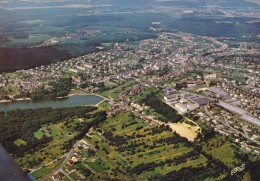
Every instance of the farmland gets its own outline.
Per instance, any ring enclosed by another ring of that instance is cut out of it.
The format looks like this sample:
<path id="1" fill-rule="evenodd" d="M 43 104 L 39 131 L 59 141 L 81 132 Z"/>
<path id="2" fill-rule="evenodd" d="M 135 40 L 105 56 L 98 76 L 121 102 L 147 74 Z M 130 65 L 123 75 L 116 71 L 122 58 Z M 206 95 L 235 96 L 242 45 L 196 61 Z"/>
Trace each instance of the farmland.
<path id="1" fill-rule="evenodd" d="M 209 173 L 198 172 L 194 177 L 197 178 L 211 178 L 217 180 L 221 180 L 229 174 L 229 167 L 235 165 L 230 165 L 229 158 L 225 158 L 226 152 L 221 151 L 222 147 L 219 148 L 213 143 L 207 146 L 200 143 L 190 143 L 186 138 L 182 138 L 171 130 L 169 126 L 149 125 L 138 118 L 134 118 L 128 113 L 122 112 L 112 117 L 108 118 L 104 123 L 92 130 L 88 137 L 84 137 L 84 142 L 94 147 L 87 150 L 81 149 L 77 151 L 77 155 L 81 155 L 81 159 L 76 165 L 76 170 L 71 173 L 74 177 L 80 177 L 82 174 L 82 169 L 86 169 L 90 173 L 86 176 L 95 180 L 120 179 L 131 180 L 146 180 L 154 178 L 159 180 L 167 177 L 177 171 L 183 172 L 186 168 L 190 172 L 207 168 Z M 225 138 L 213 137 L 211 142 L 222 139 L 224 146 L 230 144 Z M 236 153 L 237 147 L 229 147 Z M 218 153 L 213 152 L 214 148 L 218 148 Z M 235 155 L 230 155 L 232 160 Z M 241 160 L 238 160 L 237 164 L 241 163 Z"/>
<path id="2" fill-rule="evenodd" d="M 55 124 L 46 125 L 42 125 L 42 126 L 38 131 L 34 132 L 34 136 L 39 140 L 44 137 L 52 138 L 51 141 L 46 144 L 43 148 L 29 154 L 25 154 L 25 156 L 21 158 L 17 159 L 17 163 L 23 167 L 24 168 L 30 168 L 33 164 L 35 169 L 36 168 L 40 166 L 42 166 L 57 158 L 61 157 L 62 155 L 66 153 L 66 149 L 63 145 L 70 140 L 72 140 L 79 132 L 76 127 L 80 125 L 82 123 L 77 119 L 69 119 L 69 120 Z M 14 142 L 18 146 L 25 144 L 21 139 L 19 139 Z M 68 121 L 70 121 L 69 125 Z"/>

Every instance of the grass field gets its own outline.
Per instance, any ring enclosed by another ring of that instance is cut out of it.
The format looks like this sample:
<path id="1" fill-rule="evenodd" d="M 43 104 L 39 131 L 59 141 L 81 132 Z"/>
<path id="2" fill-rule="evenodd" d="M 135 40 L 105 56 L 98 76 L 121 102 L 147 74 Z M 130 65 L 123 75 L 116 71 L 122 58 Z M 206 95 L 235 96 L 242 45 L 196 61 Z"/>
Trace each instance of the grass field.
<path id="1" fill-rule="evenodd" d="M 66 127 L 63 122 L 57 123 L 58 124 L 46 125 L 42 126 L 39 130 L 34 133 L 34 135 L 37 139 L 41 139 L 44 136 L 50 137 L 54 139 L 42 148 L 30 154 L 25 154 L 25 156 L 16 160 L 19 165 L 24 168 L 37 168 L 65 154 L 65 151 L 63 147 L 64 143 L 69 140 L 73 138 L 77 133 L 77 131 L 71 132 L 73 131 L 70 131 L 74 129 L 73 125 L 77 124 L 79 121 L 78 119 L 72 119 L 70 123 L 70 128 Z M 23 144 L 25 143 L 21 140 L 17 140 L 16 144 Z"/>
<path id="2" fill-rule="evenodd" d="M 47 179 L 46 175 L 48 175 L 50 173 L 56 168 L 63 162 L 63 158 L 62 160 L 60 160 L 46 167 L 42 168 L 39 170 L 35 172 L 34 171 L 31 175 L 35 178 L 33 179 L 38 179 L 44 176 L 45 176 L 46 180 Z"/>
<path id="3" fill-rule="evenodd" d="M 121 113 L 112 118 L 108 118 L 101 126 L 102 130 L 102 134 L 96 132 L 92 138 L 85 138 L 86 142 L 94 143 L 98 149 L 94 156 L 92 156 L 83 152 L 81 155 L 86 155 L 86 160 L 83 162 L 89 167 L 92 172 L 91 178 L 98 180 L 107 179 L 109 178 L 131 180 L 131 179 L 140 180 L 146 180 L 155 176 L 161 176 L 173 171 L 177 171 L 183 168 L 190 167 L 204 167 L 208 165 L 208 160 L 204 155 L 197 152 L 190 146 L 184 142 L 179 140 L 181 137 L 164 127 L 154 125 L 152 126 L 144 122 L 140 119 L 132 117 L 129 113 Z M 140 173 L 135 172 L 129 175 L 129 173 L 139 167 L 143 169 L 142 164 L 145 170 Z M 219 173 L 220 178 L 222 173 Z M 152 165 L 152 168 L 148 168 Z"/>
<path id="4" fill-rule="evenodd" d="M 234 168 L 241 165 L 242 163 L 238 156 L 239 154 L 244 155 L 244 154 L 237 146 L 232 143 L 228 142 L 226 142 L 224 137 L 222 136 L 215 136 L 215 137 L 209 140 L 207 144 L 203 144 L 203 148 L 206 152 L 210 154 L 215 158 L 219 160 L 229 167 L 230 168 Z"/>
<path id="5" fill-rule="evenodd" d="M 11 93 L 18 93 L 18 87 L 16 86 L 5 86 L 3 87 L 4 91 Z"/>
<path id="6" fill-rule="evenodd" d="M 129 81 L 126 83 L 113 89 L 102 92 L 101 95 L 102 95 L 109 98 L 111 97 L 113 99 L 117 101 L 119 100 L 119 94 L 122 90 L 126 90 L 131 88 L 133 84 L 134 85 L 136 82 L 136 80 L 133 80 Z"/>
<path id="7" fill-rule="evenodd" d="M 98 105 L 99 109 L 103 110 L 107 110 L 105 109 L 108 108 L 110 106 L 108 102 L 106 101 L 104 101 L 99 104 Z"/>
<path id="8" fill-rule="evenodd" d="M 42 130 L 38 130 L 38 131 L 34 133 L 34 135 L 37 139 L 41 139 L 44 135 L 43 131 Z"/>
<path id="9" fill-rule="evenodd" d="M 97 172 L 101 172 L 107 170 L 109 167 L 106 163 L 100 160 L 96 160 L 95 162 L 88 162 L 87 165 Z"/>
<path id="10" fill-rule="evenodd" d="M 170 173 L 187 169 L 202 169 L 197 175 L 202 175 L 209 180 L 223 180 L 227 175 L 230 170 L 224 170 L 219 163 L 211 159 L 210 156 L 223 163 L 230 169 L 242 163 L 237 148 L 228 141 L 222 136 L 217 135 L 213 137 L 206 142 L 196 142 L 192 143 L 181 137 L 167 126 L 151 125 L 127 112 L 122 112 L 112 117 L 110 117 L 98 126 L 91 129 L 91 137 L 84 137 L 84 141 L 86 145 L 90 145 L 87 149 L 83 148 L 75 150 L 80 157 L 79 162 L 74 166 L 74 170 L 68 175 L 75 180 L 81 178 L 97 180 L 147 180 L 162 177 Z M 82 121 L 88 121 L 83 119 L 70 119 L 67 124 L 63 122 L 56 124 L 44 126 L 34 134 L 39 135 L 41 130 L 45 134 L 56 138 L 52 143 L 40 151 L 25 157 L 26 161 L 38 160 L 40 158 L 46 157 L 40 164 L 45 164 L 58 155 L 65 154 L 61 148 L 65 140 L 69 140 L 65 135 L 76 127 Z M 45 178 L 50 172 L 50 167 L 56 167 L 52 165 L 42 169 L 32 174 L 36 178 Z M 190 120 L 184 120 L 195 128 L 201 128 Z M 209 169 L 207 173 L 203 173 L 203 169 Z M 45 156 L 48 151 L 48 157 Z M 201 131 L 198 129 L 195 131 Z M 200 149 L 197 149 L 199 145 Z"/>
<path id="11" fill-rule="evenodd" d="M 20 139 L 18 139 L 13 143 L 18 146 L 25 145 L 27 144 L 24 140 Z"/>
<path id="12" fill-rule="evenodd" d="M 69 176 L 74 180 L 78 180 L 79 178 L 79 176 L 75 171 L 69 174 Z"/>

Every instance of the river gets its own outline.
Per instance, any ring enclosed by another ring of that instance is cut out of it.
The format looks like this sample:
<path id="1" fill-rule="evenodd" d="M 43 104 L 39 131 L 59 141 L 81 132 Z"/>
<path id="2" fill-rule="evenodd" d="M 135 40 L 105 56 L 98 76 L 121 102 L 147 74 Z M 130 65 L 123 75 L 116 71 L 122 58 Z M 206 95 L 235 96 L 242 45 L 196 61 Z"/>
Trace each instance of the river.
<path id="1" fill-rule="evenodd" d="M 0 111 L 8 111 L 16 109 L 33 109 L 50 107 L 54 108 L 71 107 L 87 105 L 95 105 L 102 101 L 104 99 L 100 97 L 95 95 L 73 95 L 66 98 L 61 98 L 52 100 L 40 101 L 21 101 L 4 103 L 0 103 Z"/>

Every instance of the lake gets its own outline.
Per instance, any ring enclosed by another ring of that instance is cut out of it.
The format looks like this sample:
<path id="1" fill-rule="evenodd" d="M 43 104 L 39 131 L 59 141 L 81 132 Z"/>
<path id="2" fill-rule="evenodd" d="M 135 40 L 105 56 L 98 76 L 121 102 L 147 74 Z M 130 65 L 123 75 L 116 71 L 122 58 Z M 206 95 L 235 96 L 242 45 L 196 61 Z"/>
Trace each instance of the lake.
<path id="1" fill-rule="evenodd" d="M 50 107 L 54 108 L 71 107 L 87 105 L 93 105 L 97 104 L 103 100 L 105 100 L 103 98 L 95 95 L 75 95 L 65 98 L 57 99 L 53 100 L 41 101 L 21 101 L 5 103 L 0 103 L 0 111 L 8 111 L 16 109 L 30 109 L 43 108 Z"/>

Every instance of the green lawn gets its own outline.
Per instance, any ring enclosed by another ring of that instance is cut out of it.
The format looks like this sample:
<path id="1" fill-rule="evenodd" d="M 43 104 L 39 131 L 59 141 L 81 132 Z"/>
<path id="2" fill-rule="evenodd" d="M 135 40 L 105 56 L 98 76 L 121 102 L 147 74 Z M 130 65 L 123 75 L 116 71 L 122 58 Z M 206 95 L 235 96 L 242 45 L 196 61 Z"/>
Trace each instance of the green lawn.
<path id="1" fill-rule="evenodd" d="M 113 48 L 113 45 L 110 43 L 101 43 L 101 47 L 102 46 L 108 49 Z"/>
<path id="2" fill-rule="evenodd" d="M 135 162 L 133 162 L 132 166 L 135 166 L 142 163 L 149 163 L 154 161 L 155 160 L 159 161 L 162 160 L 162 161 L 166 159 L 173 158 L 184 155 L 192 150 L 192 148 L 182 147 L 178 149 L 168 148 L 164 147 L 160 147 L 161 151 L 157 152 L 157 154 L 145 155 L 141 158 L 138 157 L 139 153 L 132 156 L 131 155 L 131 159 Z M 153 151 L 152 149 L 151 151 Z M 146 153 L 145 151 L 144 153 Z"/>
<path id="3" fill-rule="evenodd" d="M 102 102 L 97 106 L 101 109 L 104 110 L 110 106 L 110 104 L 106 101 L 104 101 Z"/>
<path id="4" fill-rule="evenodd" d="M 210 154 L 215 158 L 219 160 L 225 164 L 230 168 L 234 168 L 242 164 L 238 157 L 237 153 L 243 155 L 244 153 L 235 145 L 234 144 L 227 141 L 225 139 L 223 136 L 216 136 L 210 140 L 208 144 L 203 144 L 203 148 L 206 152 Z"/>
<path id="5" fill-rule="evenodd" d="M 89 156 L 89 155 L 88 151 L 83 151 L 82 150 L 81 155 L 83 158 L 88 158 Z"/>
<path id="6" fill-rule="evenodd" d="M 110 96 L 113 99 L 117 101 L 119 100 L 119 96 L 118 96 L 121 91 L 124 90 L 130 89 L 136 82 L 136 80 L 132 80 L 130 81 L 129 81 L 126 83 L 113 89 L 102 92 L 101 95 L 102 95 L 109 98 Z"/>
<path id="7" fill-rule="evenodd" d="M 100 160 L 98 160 L 94 162 L 88 162 L 87 165 L 97 172 L 102 172 L 108 169 L 109 168 L 108 164 L 107 164 L 104 162 Z"/>
<path id="8" fill-rule="evenodd" d="M 162 163 L 166 160 L 178 158 L 187 155 L 187 161 L 180 162 L 178 165 L 169 165 L 165 164 L 161 166 L 155 166 L 155 172 L 149 172 L 132 177 L 141 180 L 157 174 L 165 174 L 172 171 L 182 169 L 180 168 L 191 166 L 197 167 L 206 165 L 207 161 L 207 158 L 199 154 L 198 158 L 192 159 L 192 157 L 188 156 L 194 149 L 184 144 L 176 143 L 178 144 L 165 144 L 162 140 L 171 138 L 174 134 L 170 131 L 164 131 L 151 133 L 151 130 L 160 128 L 155 125 L 151 126 L 147 123 L 143 122 L 141 119 L 133 118 L 130 114 L 121 112 L 112 118 L 108 118 L 101 126 L 103 130 L 111 132 L 114 136 L 123 137 L 128 137 L 127 141 L 122 143 L 118 146 L 114 146 L 110 140 L 104 135 L 95 134 L 92 139 L 88 140 L 95 143 L 99 148 L 95 157 L 100 157 L 102 161 L 90 162 L 86 160 L 85 163 L 96 172 L 95 176 L 103 176 L 104 178 L 109 174 L 108 169 L 110 167 L 110 173 L 115 173 L 114 169 L 120 168 L 120 170 L 131 169 L 141 164 Z M 119 146 L 124 146 L 126 147 L 132 144 L 137 146 L 134 146 L 134 152 L 127 150 L 118 151 Z M 121 179 L 127 177 L 129 177 L 123 174 L 116 178 Z M 137 130 L 135 129 L 141 126 L 144 127 Z M 134 134 L 139 136 L 132 137 Z M 110 166 L 106 166 L 106 162 Z"/>
<path id="9" fill-rule="evenodd" d="M 56 168 L 64 161 L 62 160 L 64 159 L 60 160 L 46 167 L 42 168 L 39 170 L 35 172 L 34 171 L 31 175 L 35 178 L 33 179 L 38 179 L 44 176 L 45 176 L 50 173 Z"/>
<path id="10" fill-rule="evenodd" d="M 44 135 L 45 134 L 41 131 L 43 130 L 38 130 L 38 131 L 34 133 L 34 137 L 38 138 L 36 139 L 41 139 Z"/>
<path id="11" fill-rule="evenodd" d="M 214 163 L 210 163 L 205 153 L 196 151 L 198 149 L 193 145 L 188 143 L 176 134 L 164 127 L 157 125 L 150 125 L 128 113 L 122 112 L 113 117 L 109 118 L 99 126 L 103 130 L 101 135 L 96 132 L 92 138 L 84 138 L 88 142 L 92 142 L 98 149 L 94 156 L 91 156 L 82 150 L 81 154 L 85 158 L 83 163 L 93 172 L 91 176 L 95 180 L 113 178 L 119 180 L 146 180 L 155 176 L 161 176 L 171 172 L 180 170 L 186 168 L 207 168 L 211 171 L 208 174 L 208 180 L 212 180 L 211 175 L 216 177 L 216 180 L 223 180 L 227 175 L 229 171 L 220 168 L 220 172 L 216 168 L 221 165 Z M 195 143 L 200 147 L 208 154 L 224 163 L 230 168 L 239 163 L 239 158 L 235 158 L 238 154 L 236 148 L 228 141 L 224 138 L 218 135 L 205 142 Z M 131 171 L 136 171 L 141 169 L 141 173 L 131 173 Z M 199 173 L 197 174 L 204 175 L 203 173 Z M 230 162 L 234 159 L 234 163 Z"/>
<path id="12" fill-rule="evenodd" d="M 55 139 L 57 139 L 61 138 L 61 137 L 64 133 L 64 128 L 61 127 L 65 125 L 62 123 L 57 123 L 59 124 L 55 124 L 48 127 L 52 130 L 52 132 L 51 136 Z"/>
<path id="13" fill-rule="evenodd" d="M 137 177 L 139 178 L 137 179 L 142 180 L 149 177 L 159 175 L 164 175 L 174 170 L 178 171 L 179 170 L 184 167 L 192 166 L 193 167 L 198 167 L 200 165 L 206 165 L 207 159 L 203 156 L 201 155 L 200 157 L 194 160 L 188 160 L 187 162 L 179 164 L 175 166 L 171 165 L 165 165 L 160 167 L 156 167 L 156 169 L 154 171 L 144 172 Z"/>
<path id="14" fill-rule="evenodd" d="M 27 145 L 26 141 L 25 141 L 21 139 L 16 139 L 18 140 L 14 141 L 14 144 L 18 146 L 25 145 Z"/>
<path id="15" fill-rule="evenodd" d="M 73 131 L 71 136 L 64 136 L 66 135 L 70 132 L 69 129 L 64 126 L 64 122 L 60 122 L 62 123 L 53 124 L 48 126 L 47 125 L 43 125 L 43 127 L 33 134 L 38 139 L 45 135 L 48 137 L 52 137 L 54 139 L 51 141 L 46 145 L 42 148 L 36 151 L 29 154 L 25 154 L 22 158 L 17 159 L 16 161 L 21 167 L 26 168 L 37 168 L 59 157 L 65 153 L 65 149 L 63 147 L 64 143 L 69 140 L 73 138 L 77 133 L 76 131 Z M 23 140 L 18 139 L 15 143 L 19 145 L 24 144 Z M 50 130 L 46 129 L 49 128 Z M 73 120 L 72 123 L 74 122 Z"/>
<path id="16" fill-rule="evenodd" d="M 78 175 L 75 171 L 69 174 L 69 175 L 72 179 L 76 181 L 77 179 L 78 181 L 79 177 Z"/>

